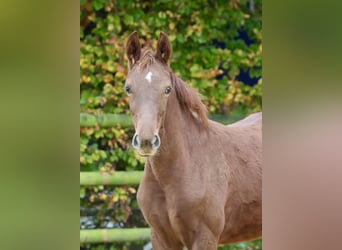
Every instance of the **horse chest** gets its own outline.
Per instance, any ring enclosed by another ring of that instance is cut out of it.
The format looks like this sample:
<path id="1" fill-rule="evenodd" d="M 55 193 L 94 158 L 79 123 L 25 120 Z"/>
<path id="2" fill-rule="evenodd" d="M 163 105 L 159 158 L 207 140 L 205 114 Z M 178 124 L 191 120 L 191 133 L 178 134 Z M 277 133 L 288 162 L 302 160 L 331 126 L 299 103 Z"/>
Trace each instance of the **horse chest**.
<path id="1" fill-rule="evenodd" d="M 194 229 L 198 223 L 197 224 L 198 214 L 204 213 L 206 204 L 201 197 L 200 197 L 195 193 L 191 193 L 187 192 L 183 193 L 178 192 L 172 189 L 166 193 L 156 186 L 152 187 L 150 182 L 147 185 L 142 182 L 138 192 L 138 199 L 139 205 L 146 220 L 153 229 L 162 237 L 167 238 L 171 235 L 179 240 L 183 241 L 182 238 L 186 237 L 188 231 Z M 166 236 L 165 232 L 169 232 Z M 153 193 L 150 191 L 153 190 Z"/>

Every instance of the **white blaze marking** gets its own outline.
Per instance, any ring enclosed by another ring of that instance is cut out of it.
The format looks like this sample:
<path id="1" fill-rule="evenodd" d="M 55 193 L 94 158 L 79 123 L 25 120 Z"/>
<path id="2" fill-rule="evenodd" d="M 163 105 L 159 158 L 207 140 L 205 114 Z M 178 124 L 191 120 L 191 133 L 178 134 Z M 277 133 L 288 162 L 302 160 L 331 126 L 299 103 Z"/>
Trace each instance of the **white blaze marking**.
<path id="1" fill-rule="evenodd" d="M 148 83 L 151 83 L 151 80 L 152 72 L 148 72 L 145 78 L 146 79 L 150 82 Z"/>

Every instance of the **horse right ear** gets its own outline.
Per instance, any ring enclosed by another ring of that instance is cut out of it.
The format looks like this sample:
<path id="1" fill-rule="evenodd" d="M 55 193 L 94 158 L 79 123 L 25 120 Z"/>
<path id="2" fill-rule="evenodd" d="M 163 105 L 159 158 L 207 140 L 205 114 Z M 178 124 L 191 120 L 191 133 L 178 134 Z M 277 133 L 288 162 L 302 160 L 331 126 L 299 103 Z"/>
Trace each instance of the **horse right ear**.
<path id="1" fill-rule="evenodd" d="M 134 31 L 134 32 L 130 34 L 126 43 L 126 55 L 128 59 L 128 63 L 129 69 L 138 61 L 141 55 L 141 47 L 137 31 Z"/>

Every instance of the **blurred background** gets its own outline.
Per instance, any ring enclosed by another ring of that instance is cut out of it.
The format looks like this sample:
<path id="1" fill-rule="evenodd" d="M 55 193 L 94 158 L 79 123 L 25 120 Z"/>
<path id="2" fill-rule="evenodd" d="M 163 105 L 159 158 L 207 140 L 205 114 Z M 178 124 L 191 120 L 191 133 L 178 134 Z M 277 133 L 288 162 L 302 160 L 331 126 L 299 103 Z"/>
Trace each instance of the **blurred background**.
<path id="1" fill-rule="evenodd" d="M 191 86 L 199 90 L 208 109 L 210 118 L 226 124 L 236 121 L 249 113 L 260 111 L 262 107 L 262 8 L 261 0 L 201 1 L 168 1 L 162 0 L 148 1 L 80 0 L 80 156 L 81 185 L 80 190 L 80 211 L 81 249 L 101 250 L 110 249 L 149 249 L 148 231 L 117 231 L 128 229 L 148 227 L 142 216 L 137 204 L 136 197 L 140 173 L 143 169 L 144 159 L 135 154 L 130 144 L 134 131 L 129 116 L 128 99 L 123 88 L 127 72 L 127 64 L 124 45 L 129 34 L 137 29 L 142 46 L 156 47 L 157 40 L 161 31 L 166 32 L 172 44 L 171 67 L 176 74 Z M 261 240 L 226 246 L 220 246 L 220 250 L 261 249 Z"/>

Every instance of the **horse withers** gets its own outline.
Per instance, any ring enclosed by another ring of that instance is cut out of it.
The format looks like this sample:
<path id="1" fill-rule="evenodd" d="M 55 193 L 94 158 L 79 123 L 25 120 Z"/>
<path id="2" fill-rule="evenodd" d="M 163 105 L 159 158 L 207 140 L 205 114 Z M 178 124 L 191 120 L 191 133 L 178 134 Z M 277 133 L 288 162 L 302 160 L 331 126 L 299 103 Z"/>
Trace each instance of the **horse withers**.
<path id="1" fill-rule="evenodd" d="M 140 155 L 146 157 L 144 173 L 137 194 L 138 203 L 145 219 L 151 227 L 151 239 L 154 250 L 165 249 L 183 249 L 206 250 L 217 249 L 218 245 L 251 240 L 261 237 L 262 229 L 262 196 L 261 192 L 262 182 L 262 113 L 256 113 L 232 125 L 225 126 L 208 119 L 206 109 L 197 92 L 188 86 L 172 72 L 169 63 L 171 52 L 171 44 L 166 34 L 161 33 L 157 45 L 156 53 L 149 49 L 142 49 L 137 32 L 133 32 L 129 37 L 126 46 L 129 70 L 124 88 L 129 96 L 131 116 L 136 132 L 131 142 Z"/>

